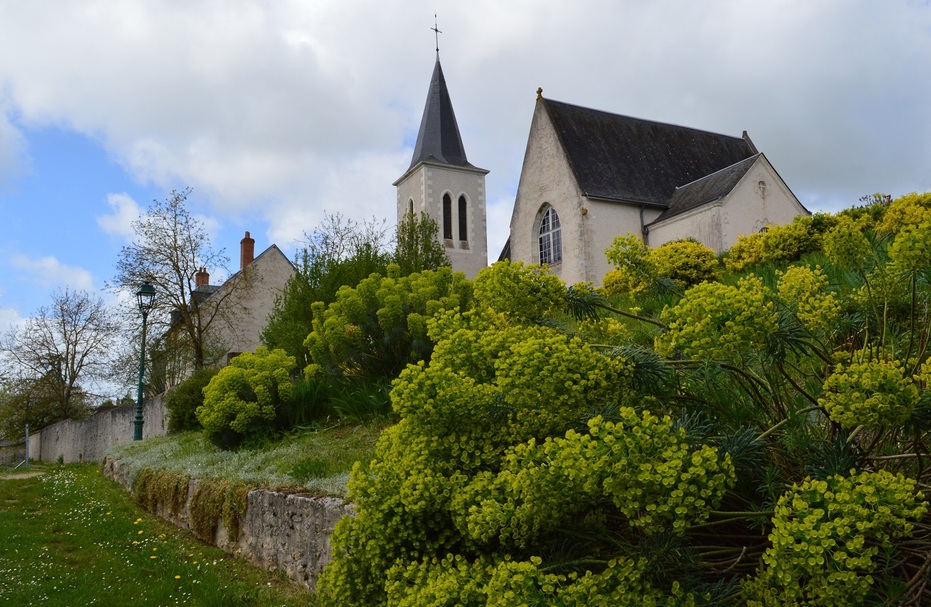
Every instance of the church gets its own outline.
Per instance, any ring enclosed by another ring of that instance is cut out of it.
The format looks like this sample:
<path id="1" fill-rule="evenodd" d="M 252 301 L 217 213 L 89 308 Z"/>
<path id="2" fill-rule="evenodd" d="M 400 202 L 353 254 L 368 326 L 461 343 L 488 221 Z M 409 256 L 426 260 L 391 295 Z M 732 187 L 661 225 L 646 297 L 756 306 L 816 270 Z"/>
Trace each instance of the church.
<path id="1" fill-rule="evenodd" d="M 796 216 L 809 214 L 745 131 L 737 137 L 624 116 L 546 99 L 539 88 L 510 224 L 510 236 L 499 258 L 546 265 L 567 284 L 584 281 L 599 285 L 610 268 L 604 253 L 616 236 L 634 233 L 651 247 L 690 237 L 721 254 L 732 246 L 739 236 L 764 230 L 770 225 L 790 223 Z M 438 54 L 411 164 L 396 183 L 398 219 L 410 211 L 423 211 L 435 218 L 454 269 L 472 277 L 487 264 L 485 177 L 489 171 L 472 166 L 467 160 Z"/>

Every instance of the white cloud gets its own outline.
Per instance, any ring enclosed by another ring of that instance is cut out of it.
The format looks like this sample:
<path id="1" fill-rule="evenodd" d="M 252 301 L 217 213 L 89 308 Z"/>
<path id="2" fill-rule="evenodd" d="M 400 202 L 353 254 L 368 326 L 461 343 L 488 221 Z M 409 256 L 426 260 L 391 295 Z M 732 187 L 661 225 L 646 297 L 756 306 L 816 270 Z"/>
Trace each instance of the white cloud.
<path id="1" fill-rule="evenodd" d="M 8 308 L 0 308 L 0 334 L 15 329 L 23 323 L 25 319 L 22 318 L 17 310 Z"/>
<path id="2" fill-rule="evenodd" d="M 107 202 L 112 211 L 109 215 L 96 216 L 97 225 L 108 235 L 121 237 L 129 239 L 133 236 L 132 222 L 139 218 L 141 211 L 140 207 L 132 197 L 125 193 L 108 194 Z"/>
<path id="3" fill-rule="evenodd" d="M 67 265 L 62 263 L 53 256 L 34 258 L 19 254 L 14 254 L 10 261 L 10 265 L 15 269 L 19 270 L 25 281 L 48 289 L 69 288 L 91 292 L 94 288 L 91 273 L 82 268 Z"/>

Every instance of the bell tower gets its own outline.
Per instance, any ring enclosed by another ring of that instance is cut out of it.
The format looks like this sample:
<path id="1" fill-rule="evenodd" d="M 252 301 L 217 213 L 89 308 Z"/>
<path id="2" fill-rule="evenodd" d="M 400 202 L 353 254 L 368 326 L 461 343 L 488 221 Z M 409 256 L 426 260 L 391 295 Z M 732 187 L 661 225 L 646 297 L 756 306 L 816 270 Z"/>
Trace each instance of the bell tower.
<path id="1" fill-rule="evenodd" d="M 430 215 L 439 225 L 439 239 L 444 245 L 454 271 L 461 271 L 471 278 L 487 265 L 487 241 L 485 177 L 489 171 L 475 167 L 468 162 L 437 51 L 437 56 L 410 168 L 393 184 L 397 189 L 397 214 L 399 222 L 410 210 L 417 214 L 423 211 Z"/>

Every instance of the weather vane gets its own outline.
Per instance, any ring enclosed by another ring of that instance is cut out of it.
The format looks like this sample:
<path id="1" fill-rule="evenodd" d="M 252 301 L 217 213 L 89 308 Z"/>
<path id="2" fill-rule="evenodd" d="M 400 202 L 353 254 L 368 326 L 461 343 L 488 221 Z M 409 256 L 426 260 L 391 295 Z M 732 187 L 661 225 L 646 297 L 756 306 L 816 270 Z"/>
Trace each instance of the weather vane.
<path id="1" fill-rule="evenodd" d="M 443 32 L 439 30 L 438 29 L 437 20 L 437 16 L 435 13 L 435 23 L 434 27 L 429 29 L 435 32 L 436 44 L 436 50 L 437 56 L 439 52 L 438 39 L 438 35 Z"/>

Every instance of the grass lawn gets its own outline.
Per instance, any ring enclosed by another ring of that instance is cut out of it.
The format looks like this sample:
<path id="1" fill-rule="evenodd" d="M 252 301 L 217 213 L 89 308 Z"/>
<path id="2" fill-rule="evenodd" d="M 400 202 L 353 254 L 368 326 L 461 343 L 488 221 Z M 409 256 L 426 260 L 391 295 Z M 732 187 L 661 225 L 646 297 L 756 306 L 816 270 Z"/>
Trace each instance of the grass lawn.
<path id="1" fill-rule="evenodd" d="M 97 465 L 33 466 L 28 472 L 44 472 L 38 476 L 6 475 L 0 479 L 0 605 L 101 606 L 111 607 L 148 605 L 155 606 L 188 605 L 197 606 L 313 606 L 313 595 L 282 577 L 263 571 L 196 540 L 190 533 L 176 529 L 136 507 L 122 488 L 102 476 Z"/>

